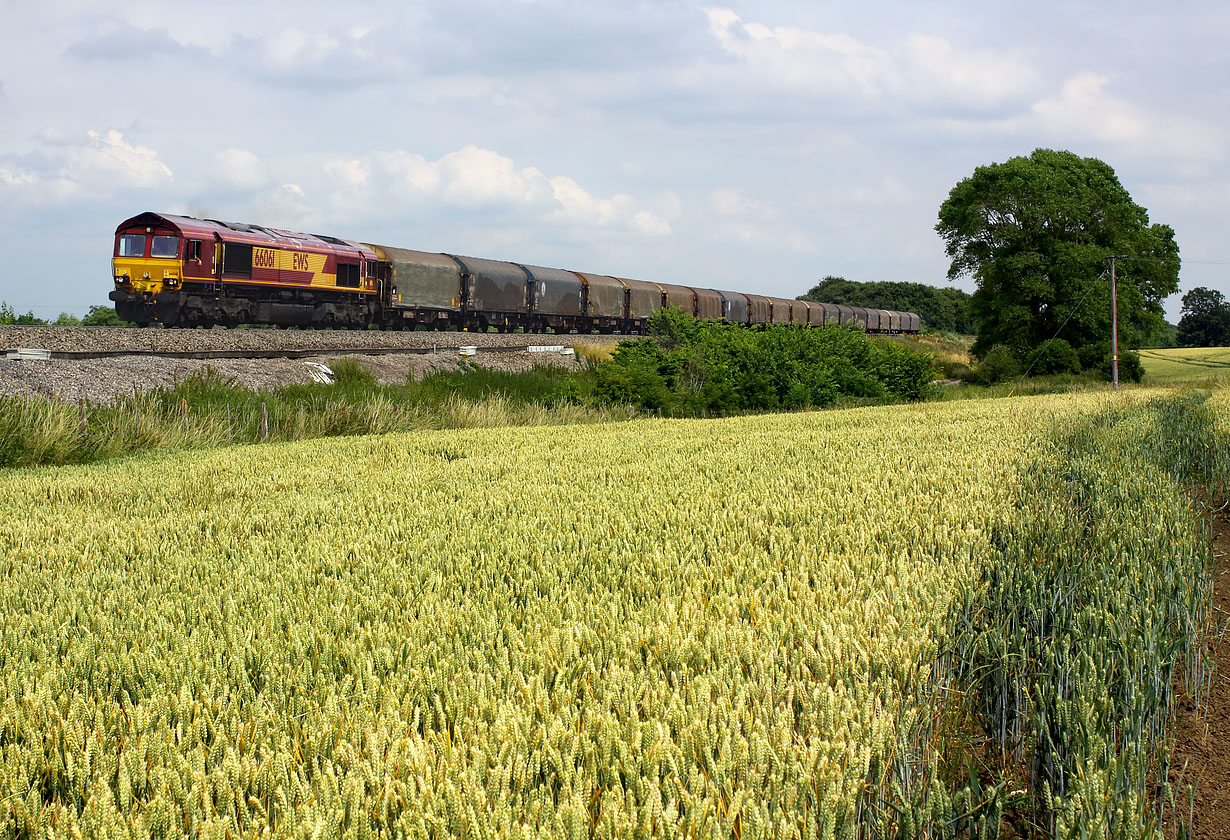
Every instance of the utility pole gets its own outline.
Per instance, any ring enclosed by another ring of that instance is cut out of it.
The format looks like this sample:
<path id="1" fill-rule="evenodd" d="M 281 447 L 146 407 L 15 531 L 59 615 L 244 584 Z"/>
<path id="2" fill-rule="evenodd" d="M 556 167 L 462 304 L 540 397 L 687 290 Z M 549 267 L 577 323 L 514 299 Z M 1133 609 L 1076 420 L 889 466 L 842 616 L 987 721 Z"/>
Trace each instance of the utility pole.
<path id="1" fill-rule="evenodd" d="M 1127 259 L 1128 255 L 1109 256 L 1111 267 L 1111 297 L 1112 319 L 1111 329 L 1112 337 L 1112 380 L 1114 391 L 1119 389 L 1119 362 L 1117 328 L 1117 301 L 1116 278 L 1116 260 Z"/>

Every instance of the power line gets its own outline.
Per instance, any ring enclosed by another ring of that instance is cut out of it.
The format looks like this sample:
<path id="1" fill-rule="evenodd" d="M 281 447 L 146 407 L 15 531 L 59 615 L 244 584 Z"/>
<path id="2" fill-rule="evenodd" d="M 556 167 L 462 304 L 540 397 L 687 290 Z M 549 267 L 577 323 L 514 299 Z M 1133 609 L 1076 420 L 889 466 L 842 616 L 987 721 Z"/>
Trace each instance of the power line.
<path id="1" fill-rule="evenodd" d="M 1008 396 L 1012 396 L 1032 368 L 1041 357 L 1042 353 L 1047 345 L 1055 340 L 1078 311 L 1091 292 L 1096 288 L 1096 284 L 1090 284 L 1085 294 L 1071 311 L 1054 335 L 1040 346 L 1035 354 L 1033 359 L 1009 392 Z M 1105 271 L 1098 277 L 1105 278 Z"/>

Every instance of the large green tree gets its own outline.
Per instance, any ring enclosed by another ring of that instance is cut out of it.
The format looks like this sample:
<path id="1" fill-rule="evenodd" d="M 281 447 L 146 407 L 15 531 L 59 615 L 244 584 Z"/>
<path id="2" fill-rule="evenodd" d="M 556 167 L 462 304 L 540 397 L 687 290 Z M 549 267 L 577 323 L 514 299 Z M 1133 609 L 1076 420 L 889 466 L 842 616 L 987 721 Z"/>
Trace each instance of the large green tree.
<path id="1" fill-rule="evenodd" d="M 1182 316 L 1178 326 L 1178 342 L 1184 346 L 1205 346 L 1218 347 L 1230 345 L 1230 302 L 1227 302 L 1221 292 L 1203 287 L 1196 287 L 1182 297 Z"/>
<path id="2" fill-rule="evenodd" d="M 937 227 L 951 261 L 948 278 L 972 277 L 978 286 L 971 300 L 971 312 L 979 329 L 973 352 L 980 356 L 999 343 L 1010 348 L 1024 365 L 1054 336 L 1067 343 L 1084 368 L 1105 367 L 1110 354 L 1110 289 L 1107 257 L 1126 255 L 1116 266 L 1121 349 L 1135 346 L 1139 336 L 1157 331 L 1163 323 L 1162 301 L 1178 289 L 1179 249 L 1170 226 L 1150 223 L 1146 209 L 1134 203 L 1109 164 L 1065 151 L 1037 149 L 1031 155 L 981 167 L 954 187 L 940 209 Z M 1043 356 L 1053 356 L 1053 345 L 1042 351 Z"/>

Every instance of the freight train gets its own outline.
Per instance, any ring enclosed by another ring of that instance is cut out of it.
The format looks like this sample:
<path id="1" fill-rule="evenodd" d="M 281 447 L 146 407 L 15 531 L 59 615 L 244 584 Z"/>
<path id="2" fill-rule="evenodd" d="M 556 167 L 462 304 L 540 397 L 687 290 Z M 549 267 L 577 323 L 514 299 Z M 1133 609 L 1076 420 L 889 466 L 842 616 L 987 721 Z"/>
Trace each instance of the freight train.
<path id="1" fill-rule="evenodd" d="M 117 228 L 112 262 L 114 287 L 109 296 L 121 318 L 143 326 L 202 327 L 254 324 L 323 328 L 444 329 L 552 332 L 644 333 L 647 319 L 660 308 L 675 307 L 701 318 L 723 319 L 743 324 L 849 325 L 884 334 L 918 333 L 921 321 L 916 313 L 861 308 L 647 281 L 450 254 L 425 252 L 251 225 L 148 212 L 126 220 Z"/>

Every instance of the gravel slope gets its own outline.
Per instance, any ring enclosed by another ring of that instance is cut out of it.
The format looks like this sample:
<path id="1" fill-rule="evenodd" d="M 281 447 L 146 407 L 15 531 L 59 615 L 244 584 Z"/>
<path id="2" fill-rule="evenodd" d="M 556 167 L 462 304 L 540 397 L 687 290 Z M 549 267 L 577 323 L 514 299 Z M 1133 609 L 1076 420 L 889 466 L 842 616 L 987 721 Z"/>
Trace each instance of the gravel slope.
<path id="1" fill-rule="evenodd" d="M 0 326 L 0 349 L 37 348 L 55 351 L 110 350 L 121 349 L 181 352 L 208 350 L 245 350 L 365 348 L 428 348 L 432 347 L 453 348 L 461 346 L 570 345 L 580 341 L 592 344 L 616 344 L 621 337 L 596 335 L 514 334 L 415 331 L 411 332 L 366 330 L 178 329 L 104 328 L 38 326 L 32 327 Z"/>
<path id="2" fill-rule="evenodd" d="M 354 358 L 373 372 L 381 383 L 393 384 L 437 370 L 456 369 L 462 361 L 455 348 L 465 345 L 480 347 L 478 354 L 465 360 L 489 368 L 512 371 L 528 369 L 536 365 L 576 366 L 575 356 L 538 352 L 481 352 L 484 346 L 597 344 L 614 346 L 619 337 L 550 335 L 353 331 L 247 330 L 157 330 L 149 329 L 0 326 L 0 349 L 37 348 L 56 351 L 129 349 L 163 351 L 317 349 L 356 348 L 357 353 L 296 359 L 221 359 L 205 360 L 134 357 L 77 360 L 17 361 L 0 357 L 0 396 L 44 395 L 72 403 L 84 397 L 97 405 L 137 391 L 168 387 L 208 368 L 244 387 L 262 391 L 279 385 L 313 382 L 311 362 L 329 364 L 339 358 Z M 439 352 L 420 355 L 363 355 L 361 349 L 397 347 L 429 348 L 435 345 Z"/>

